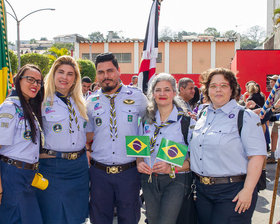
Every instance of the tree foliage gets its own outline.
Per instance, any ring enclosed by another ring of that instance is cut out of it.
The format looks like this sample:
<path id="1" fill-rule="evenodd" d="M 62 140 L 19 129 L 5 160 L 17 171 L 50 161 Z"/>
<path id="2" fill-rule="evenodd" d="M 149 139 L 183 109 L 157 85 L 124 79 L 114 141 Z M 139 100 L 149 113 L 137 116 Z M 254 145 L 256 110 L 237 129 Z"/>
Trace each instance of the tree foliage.
<path id="1" fill-rule="evenodd" d="M 105 40 L 104 36 L 101 32 L 97 31 L 99 32 L 92 32 L 92 33 L 88 35 L 89 39 L 95 41 L 104 41 Z"/>
<path id="2" fill-rule="evenodd" d="M 172 29 L 168 27 L 164 27 L 159 33 L 159 40 L 172 40 L 176 35 L 176 33 L 175 32 L 171 30 Z"/>
<path id="3" fill-rule="evenodd" d="M 78 59 L 77 62 L 79 64 L 80 72 L 82 77 L 86 76 L 90 77 L 93 82 L 94 82 L 96 75 L 96 69 L 94 63 L 92 61 L 85 59 Z"/>
<path id="4" fill-rule="evenodd" d="M 25 65 L 26 64 L 33 64 L 37 65 L 40 69 L 43 75 L 46 75 L 48 73 L 49 69 L 49 58 L 45 55 L 40 54 L 36 53 L 29 53 L 21 55 L 21 66 Z"/>
<path id="5" fill-rule="evenodd" d="M 74 49 L 74 44 L 72 43 L 55 43 L 51 46 L 56 48 L 59 49 L 65 48 L 69 51 L 73 49 Z"/>
<path id="6" fill-rule="evenodd" d="M 182 31 L 177 33 L 177 38 L 179 39 L 183 39 L 183 36 L 197 36 L 197 33 L 196 32 L 192 32 Z"/>
<path id="7" fill-rule="evenodd" d="M 18 63 L 18 59 L 15 53 L 11 50 L 9 50 L 9 57 L 11 66 L 12 74 L 16 74 L 17 72 Z"/>
<path id="8" fill-rule="evenodd" d="M 218 32 L 216 28 L 212 27 L 208 27 L 208 28 L 204 30 L 204 35 L 212 36 L 216 37 L 220 37 L 221 36 L 220 32 Z"/>
<path id="9" fill-rule="evenodd" d="M 59 49 L 55 47 L 51 47 L 45 54 L 47 55 L 49 59 L 50 65 L 51 66 L 55 60 L 61 56 L 66 55 L 70 55 L 70 52 L 65 48 L 63 48 Z"/>

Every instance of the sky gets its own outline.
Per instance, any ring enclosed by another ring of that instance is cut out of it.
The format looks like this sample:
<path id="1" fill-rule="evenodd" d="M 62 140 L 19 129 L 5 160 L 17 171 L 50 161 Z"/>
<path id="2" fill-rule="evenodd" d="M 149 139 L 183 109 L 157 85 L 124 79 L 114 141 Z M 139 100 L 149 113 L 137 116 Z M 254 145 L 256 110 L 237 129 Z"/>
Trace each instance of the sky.
<path id="1" fill-rule="evenodd" d="M 102 33 L 106 36 L 109 30 L 121 32 L 122 36 L 130 38 L 137 38 L 144 39 L 150 9 L 152 4 L 152 0 L 60 0 L 8 0 L 12 6 L 19 20 L 29 13 L 35 10 L 45 8 L 55 8 L 55 11 L 41 11 L 30 15 L 20 22 L 20 40 L 38 39 L 45 37 L 50 40 L 56 36 L 77 33 L 87 38 L 90 33 L 98 31 Z M 240 33 L 245 33 L 252 26 L 258 25 L 266 29 L 267 11 L 267 0 L 164 0 L 161 4 L 161 11 L 159 25 L 159 32 L 167 27 L 176 32 L 182 31 L 202 33 L 207 27 L 214 27 L 222 33 L 229 30 L 234 30 Z M 17 38 L 17 26 L 15 20 L 8 14 L 8 41 L 15 42 Z M 12 14 L 14 13 L 6 2 L 6 10 Z"/>

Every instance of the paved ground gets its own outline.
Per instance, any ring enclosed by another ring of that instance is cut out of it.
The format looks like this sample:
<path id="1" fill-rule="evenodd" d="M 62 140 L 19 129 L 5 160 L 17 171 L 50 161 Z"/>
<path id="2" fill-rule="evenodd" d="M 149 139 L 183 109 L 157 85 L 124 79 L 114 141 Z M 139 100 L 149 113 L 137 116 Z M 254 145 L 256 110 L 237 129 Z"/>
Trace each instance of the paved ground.
<path id="1" fill-rule="evenodd" d="M 275 179 L 275 172 L 277 164 L 267 164 L 266 171 L 267 169 L 267 189 L 262 191 L 260 191 L 256 208 L 253 217 L 253 224 L 268 224 L 270 215 L 271 206 L 273 191 Z M 274 215 L 274 219 L 273 224 L 274 224 L 278 221 L 280 221 L 280 183 L 278 178 L 278 188 L 275 206 Z"/>

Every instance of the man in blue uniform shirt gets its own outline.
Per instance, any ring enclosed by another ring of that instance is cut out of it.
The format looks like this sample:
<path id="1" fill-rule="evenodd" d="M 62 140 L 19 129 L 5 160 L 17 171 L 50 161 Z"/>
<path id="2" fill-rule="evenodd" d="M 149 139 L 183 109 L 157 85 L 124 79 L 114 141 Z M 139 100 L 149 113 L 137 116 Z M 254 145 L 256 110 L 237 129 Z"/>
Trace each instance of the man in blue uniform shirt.
<path id="1" fill-rule="evenodd" d="M 126 151 L 125 136 L 130 135 L 138 135 L 138 120 L 144 113 L 147 105 L 146 98 L 142 92 L 136 88 L 123 85 L 120 80 L 120 70 L 115 56 L 111 53 L 106 53 L 97 56 L 96 60 L 97 80 L 102 88 L 90 96 L 87 101 L 87 105 L 89 120 L 87 127 L 87 147 L 90 148 L 90 166 L 91 189 L 90 212 L 91 223 L 100 224 L 111 224 L 113 221 L 113 210 L 115 205 L 117 207 L 118 221 L 119 224 L 131 224 L 138 223 L 140 216 L 139 191 L 140 189 L 140 174 L 137 172 L 135 158 L 126 156 Z M 90 145 L 93 139 L 92 145 Z"/>

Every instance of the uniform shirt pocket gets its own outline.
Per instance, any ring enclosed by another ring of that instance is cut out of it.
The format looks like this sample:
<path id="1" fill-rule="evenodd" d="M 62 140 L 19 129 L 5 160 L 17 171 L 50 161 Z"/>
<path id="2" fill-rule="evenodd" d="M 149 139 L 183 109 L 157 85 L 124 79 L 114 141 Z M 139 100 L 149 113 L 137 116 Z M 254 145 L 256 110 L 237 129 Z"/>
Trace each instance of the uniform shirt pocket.
<path id="1" fill-rule="evenodd" d="M 123 117 L 123 121 L 125 124 L 129 124 L 130 125 L 134 124 L 138 122 L 138 111 L 136 105 L 134 105 L 130 107 L 128 106 L 123 106 L 122 109 L 121 109 L 124 116 Z"/>

